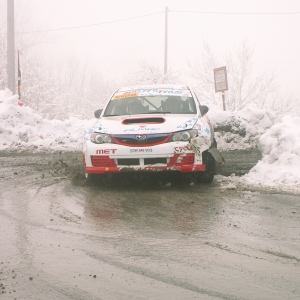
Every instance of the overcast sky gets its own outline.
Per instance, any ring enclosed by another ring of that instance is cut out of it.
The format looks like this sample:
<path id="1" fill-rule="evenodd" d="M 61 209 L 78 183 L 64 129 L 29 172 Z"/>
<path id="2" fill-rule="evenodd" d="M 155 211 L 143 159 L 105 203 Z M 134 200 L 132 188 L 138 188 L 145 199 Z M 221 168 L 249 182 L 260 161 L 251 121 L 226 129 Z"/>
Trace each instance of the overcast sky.
<path id="1" fill-rule="evenodd" d="M 184 69 L 189 61 L 201 60 L 202 43 L 206 40 L 211 47 L 221 58 L 220 64 L 224 65 L 222 57 L 228 51 L 234 52 L 245 37 L 255 49 L 255 72 L 266 71 L 270 73 L 275 70 L 279 85 L 286 90 L 298 97 L 300 90 L 300 38 L 299 34 L 300 22 L 300 0 L 151 0 L 112 0 L 108 1 L 94 0 L 15 0 L 15 23 L 22 23 L 22 28 L 28 36 L 33 36 L 39 33 L 29 31 L 47 31 L 44 33 L 57 37 L 55 45 L 35 45 L 35 49 L 42 49 L 47 57 L 58 60 L 67 55 L 72 55 L 78 57 L 84 62 L 96 65 L 110 75 L 118 74 L 122 76 L 135 71 L 137 67 L 137 61 L 145 61 L 160 67 L 163 71 L 164 59 L 164 41 L 165 7 L 169 8 L 168 21 L 168 66 L 175 70 Z M 6 12 L 6 0 L 1 0 L 2 6 Z M 83 27 L 64 30 L 60 29 L 79 26 Z"/>

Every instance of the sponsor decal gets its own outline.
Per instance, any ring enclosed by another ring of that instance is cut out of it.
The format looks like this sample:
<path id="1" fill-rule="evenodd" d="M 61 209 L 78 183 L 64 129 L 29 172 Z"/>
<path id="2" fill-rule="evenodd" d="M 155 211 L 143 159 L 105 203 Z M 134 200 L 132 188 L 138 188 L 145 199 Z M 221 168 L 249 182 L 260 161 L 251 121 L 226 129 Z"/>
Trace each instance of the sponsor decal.
<path id="1" fill-rule="evenodd" d="M 112 100 L 115 100 L 124 98 L 128 98 L 140 96 L 139 95 L 135 90 L 135 92 L 129 91 L 131 92 L 117 93 L 113 96 Z"/>
<path id="2" fill-rule="evenodd" d="M 167 89 L 144 89 L 138 90 L 139 96 L 146 96 L 153 95 L 151 96 L 160 95 L 178 95 L 182 96 L 191 97 L 191 95 L 190 91 L 186 90 L 179 90 L 169 89 L 165 88 Z"/>
<path id="3" fill-rule="evenodd" d="M 201 121 L 202 122 L 197 122 L 194 127 L 194 128 L 198 130 L 199 135 L 203 136 L 201 137 L 209 136 L 210 134 L 210 129 L 209 127 L 205 122 Z"/>
<path id="4" fill-rule="evenodd" d="M 135 149 L 130 149 L 130 153 L 148 153 L 152 152 L 152 149 L 150 148 L 133 148 Z"/>
<path id="5" fill-rule="evenodd" d="M 121 92 L 115 94 L 112 98 L 112 100 L 116 100 L 118 99 L 134 97 L 143 96 L 154 96 L 161 95 L 165 96 L 172 95 L 176 96 L 177 95 L 187 97 L 192 97 L 191 92 L 188 90 L 184 90 L 178 89 L 178 90 L 166 87 L 167 88 L 157 89 L 141 89 L 133 91 Z"/>
<path id="6" fill-rule="evenodd" d="M 174 147 L 174 151 L 177 153 L 187 152 L 186 151 L 188 150 L 186 146 L 177 146 L 179 147 Z"/>
<path id="7" fill-rule="evenodd" d="M 105 133 L 109 133 L 108 129 L 101 123 L 98 120 L 94 125 L 92 129 L 89 131 L 92 132 Z"/>
<path id="8" fill-rule="evenodd" d="M 98 149 L 100 150 L 96 150 L 96 154 L 115 154 L 117 150 L 118 149 Z"/>
<path id="9" fill-rule="evenodd" d="M 181 128 L 182 129 L 186 129 L 189 125 L 186 123 L 184 124 L 176 127 L 180 129 Z"/>
<path id="10" fill-rule="evenodd" d="M 141 127 L 139 128 L 133 128 L 125 129 L 124 132 L 137 131 L 153 131 L 160 130 L 159 126 L 158 128 L 145 128 Z"/>
<path id="11" fill-rule="evenodd" d="M 179 129 L 186 129 L 191 128 L 189 129 L 193 128 L 195 121 L 196 123 L 197 118 L 194 118 L 190 119 L 183 124 L 182 124 L 176 127 Z"/>

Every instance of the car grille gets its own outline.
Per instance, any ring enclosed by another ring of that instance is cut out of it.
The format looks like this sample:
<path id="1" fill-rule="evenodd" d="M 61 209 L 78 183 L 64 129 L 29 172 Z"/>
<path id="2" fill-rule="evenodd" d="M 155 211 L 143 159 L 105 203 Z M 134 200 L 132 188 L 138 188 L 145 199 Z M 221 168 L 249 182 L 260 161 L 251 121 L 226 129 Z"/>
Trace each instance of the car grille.
<path id="1" fill-rule="evenodd" d="M 125 166 L 124 165 L 128 166 L 129 165 L 140 165 L 140 163 L 139 159 L 118 159 L 117 161 L 118 163 L 116 164 L 121 165 Z"/>
<path id="2" fill-rule="evenodd" d="M 153 134 L 149 135 L 145 134 L 137 135 L 139 134 L 133 135 L 112 135 L 112 137 L 115 143 L 118 144 L 130 146 L 135 145 L 139 146 L 146 145 L 155 145 L 165 143 L 168 141 L 171 135 L 170 133 L 166 134 Z M 143 139 L 139 139 L 138 137 L 141 137 L 142 135 Z"/>
<path id="3" fill-rule="evenodd" d="M 121 166 L 136 166 L 141 165 L 140 160 L 141 159 L 118 159 L 117 162 L 118 165 Z M 167 164 L 167 158 L 165 157 L 160 157 L 156 158 L 145 158 L 144 161 L 144 165 L 164 164 Z"/>
<path id="4" fill-rule="evenodd" d="M 174 156 L 168 160 L 168 157 L 159 157 L 137 158 L 125 158 L 113 159 L 108 156 L 91 156 L 91 162 L 94 167 L 106 167 L 129 166 L 152 166 L 158 164 L 163 164 L 168 166 L 185 165 L 194 165 L 194 153 L 189 153 L 183 156 L 179 154 L 174 154 Z"/>
<path id="5" fill-rule="evenodd" d="M 144 160 L 144 164 L 147 165 L 157 164 L 158 163 L 163 164 L 167 164 L 167 158 L 163 157 L 158 157 L 160 158 L 145 158 Z"/>

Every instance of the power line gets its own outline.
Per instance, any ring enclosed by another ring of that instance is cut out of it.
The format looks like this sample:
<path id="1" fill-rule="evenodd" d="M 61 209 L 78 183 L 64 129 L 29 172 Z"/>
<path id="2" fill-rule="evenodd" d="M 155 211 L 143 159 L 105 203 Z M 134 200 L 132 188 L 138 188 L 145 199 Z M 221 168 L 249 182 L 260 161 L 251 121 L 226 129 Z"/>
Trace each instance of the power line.
<path id="1" fill-rule="evenodd" d="M 300 14 L 300 12 L 208 12 L 202 11 L 204 12 L 198 11 L 189 11 L 173 10 L 169 10 L 169 12 L 189 13 L 202 14 L 214 14 L 233 15 L 285 15 Z"/>
<path id="2" fill-rule="evenodd" d="M 25 31 L 21 33 L 37 33 L 53 31 L 57 31 L 75 29 L 89 27 L 103 25 L 113 23 L 121 22 L 134 19 L 146 17 L 159 14 L 164 13 L 164 11 L 160 11 L 162 12 L 157 12 L 155 13 L 138 16 L 122 19 L 110 21 L 98 23 L 85 25 L 69 27 L 53 29 L 43 30 L 29 31 Z"/>
<path id="3" fill-rule="evenodd" d="M 165 13 L 165 11 L 161 11 L 159 12 L 143 15 L 132 17 L 116 20 L 91 24 L 76 26 L 60 28 L 52 29 L 39 30 L 29 31 L 25 31 L 21 33 L 39 33 L 46 32 L 59 31 L 76 29 L 90 27 L 97 26 L 114 23 L 126 21 L 135 19 L 142 18 L 154 15 Z M 233 15 L 295 15 L 300 14 L 300 12 L 221 12 L 199 11 L 193 11 L 173 10 L 168 10 L 168 12 L 182 13 L 203 14 L 212 14 Z M 3 32 L 2 32 L 2 34 L 7 34 Z"/>

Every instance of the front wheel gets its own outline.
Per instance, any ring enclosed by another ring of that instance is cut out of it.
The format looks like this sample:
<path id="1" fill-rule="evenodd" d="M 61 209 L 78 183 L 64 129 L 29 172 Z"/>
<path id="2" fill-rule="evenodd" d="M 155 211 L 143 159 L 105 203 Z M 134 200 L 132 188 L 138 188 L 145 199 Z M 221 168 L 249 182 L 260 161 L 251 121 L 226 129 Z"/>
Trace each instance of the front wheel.
<path id="1" fill-rule="evenodd" d="M 194 175 L 195 178 L 198 183 L 202 183 L 209 184 L 213 181 L 216 167 L 215 160 L 211 154 L 210 154 L 207 150 L 202 153 L 203 164 L 206 165 L 206 171 L 202 172 L 196 172 Z"/>
<path id="2" fill-rule="evenodd" d="M 96 174 L 85 173 L 86 183 L 86 184 L 91 185 L 96 183 L 99 178 L 99 176 L 100 175 Z"/>

